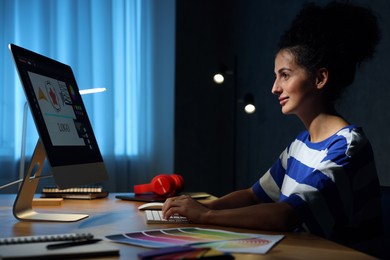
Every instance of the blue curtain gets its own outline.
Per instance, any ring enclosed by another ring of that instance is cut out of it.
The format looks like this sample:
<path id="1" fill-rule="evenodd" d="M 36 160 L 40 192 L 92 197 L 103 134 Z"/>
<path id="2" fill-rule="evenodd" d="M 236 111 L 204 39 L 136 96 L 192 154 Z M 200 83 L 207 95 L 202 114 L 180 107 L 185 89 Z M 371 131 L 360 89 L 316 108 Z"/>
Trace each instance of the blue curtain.
<path id="1" fill-rule="evenodd" d="M 25 97 L 10 54 L 6 45 L 13 43 L 70 65 L 73 70 L 80 89 L 103 87 L 107 88 L 107 92 L 83 96 L 83 98 L 111 179 L 105 185 L 109 191 L 130 191 L 133 185 L 149 181 L 155 174 L 172 172 L 173 166 L 174 52 L 175 0 L 156 1 L 150 0 L 0 0 L 0 126 L 1 130 L 0 137 L 0 185 L 18 178 L 18 164 L 21 154 L 21 144 L 23 113 Z M 38 137 L 30 115 L 27 125 L 27 156 L 32 154 Z"/>

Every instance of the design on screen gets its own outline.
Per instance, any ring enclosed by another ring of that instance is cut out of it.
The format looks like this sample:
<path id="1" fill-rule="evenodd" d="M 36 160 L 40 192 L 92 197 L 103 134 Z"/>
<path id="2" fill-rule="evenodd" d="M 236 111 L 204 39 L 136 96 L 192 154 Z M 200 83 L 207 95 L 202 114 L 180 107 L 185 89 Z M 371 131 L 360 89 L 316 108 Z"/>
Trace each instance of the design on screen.
<path id="1" fill-rule="evenodd" d="M 83 117 L 83 113 L 81 107 L 77 105 L 73 105 L 76 98 L 76 95 L 69 93 L 68 89 L 65 82 L 31 72 L 28 72 L 35 94 L 37 98 L 39 107 L 48 130 L 51 141 L 54 146 L 72 146 L 74 145 L 85 146 L 85 140 L 88 140 L 88 135 L 85 126 L 78 120 L 76 114 Z M 71 92 L 75 92 L 70 85 Z"/>

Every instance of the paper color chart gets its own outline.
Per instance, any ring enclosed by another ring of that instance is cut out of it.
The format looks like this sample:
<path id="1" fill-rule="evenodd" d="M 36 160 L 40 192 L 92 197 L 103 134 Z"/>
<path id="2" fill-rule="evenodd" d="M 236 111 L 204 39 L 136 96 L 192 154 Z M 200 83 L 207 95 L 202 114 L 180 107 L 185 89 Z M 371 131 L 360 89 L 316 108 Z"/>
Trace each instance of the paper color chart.
<path id="1" fill-rule="evenodd" d="M 136 232 L 126 233 L 107 236 L 107 238 L 116 242 L 126 243 L 134 245 L 153 248 L 159 248 L 183 245 L 187 245 L 203 247 L 211 247 L 226 252 L 264 253 L 268 251 L 273 245 L 283 238 L 283 235 L 271 235 L 251 234 L 230 232 L 222 230 L 211 229 L 193 228 L 189 227 L 187 228 L 178 228 L 154 230 L 147 230 Z"/>

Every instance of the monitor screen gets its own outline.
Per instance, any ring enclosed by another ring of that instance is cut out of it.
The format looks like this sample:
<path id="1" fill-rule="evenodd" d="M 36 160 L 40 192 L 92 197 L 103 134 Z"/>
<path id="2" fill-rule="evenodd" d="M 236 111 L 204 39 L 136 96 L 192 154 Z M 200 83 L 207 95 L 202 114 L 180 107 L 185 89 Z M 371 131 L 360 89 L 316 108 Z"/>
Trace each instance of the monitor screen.
<path id="1" fill-rule="evenodd" d="M 25 93 L 31 111 L 42 143 L 56 183 L 61 188 L 68 188 L 100 182 L 108 179 L 108 177 L 98 145 L 74 76 L 70 66 L 12 44 L 10 47 Z"/>

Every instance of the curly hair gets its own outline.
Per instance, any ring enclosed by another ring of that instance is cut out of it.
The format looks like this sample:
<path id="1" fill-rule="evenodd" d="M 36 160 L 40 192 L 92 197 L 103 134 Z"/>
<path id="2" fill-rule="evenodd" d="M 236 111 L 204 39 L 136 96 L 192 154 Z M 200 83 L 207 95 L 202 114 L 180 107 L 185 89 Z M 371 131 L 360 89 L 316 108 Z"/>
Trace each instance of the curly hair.
<path id="1" fill-rule="evenodd" d="M 329 72 L 329 80 L 326 92 L 328 100 L 333 102 L 341 96 L 342 91 L 354 81 L 357 66 L 373 57 L 376 46 L 379 42 L 381 37 L 379 28 L 377 18 L 370 9 L 346 3 L 336 2 L 331 2 L 323 8 L 312 3 L 306 5 L 294 19 L 289 29 L 281 36 L 279 44 L 279 50 L 288 50 L 294 57 L 296 63 L 306 69 L 309 75 L 314 76 L 318 69 L 323 68 L 327 68 Z"/>

